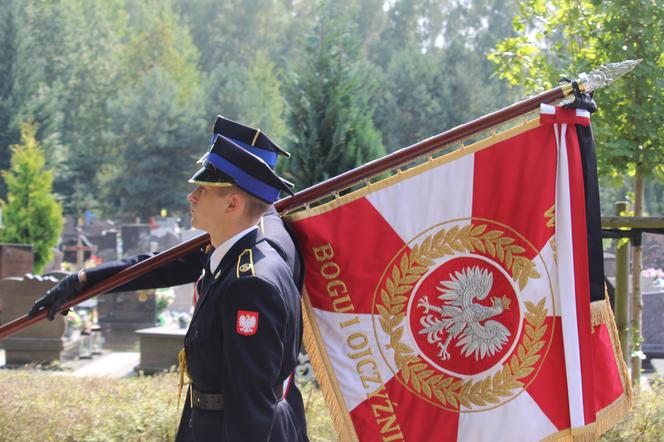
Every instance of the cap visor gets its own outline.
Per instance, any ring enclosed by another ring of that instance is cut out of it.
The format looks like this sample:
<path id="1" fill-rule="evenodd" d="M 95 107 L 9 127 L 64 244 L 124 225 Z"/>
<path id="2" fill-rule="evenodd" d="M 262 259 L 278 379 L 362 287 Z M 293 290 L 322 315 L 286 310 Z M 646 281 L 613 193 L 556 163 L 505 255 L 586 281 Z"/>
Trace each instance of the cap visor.
<path id="1" fill-rule="evenodd" d="M 232 186 L 233 184 L 230 179 L 226 179 L 219 176 L 219 173 L 213 173 L 204 166 L 189 179 L 189 183 L 200 185 L 223 187 Z"/>

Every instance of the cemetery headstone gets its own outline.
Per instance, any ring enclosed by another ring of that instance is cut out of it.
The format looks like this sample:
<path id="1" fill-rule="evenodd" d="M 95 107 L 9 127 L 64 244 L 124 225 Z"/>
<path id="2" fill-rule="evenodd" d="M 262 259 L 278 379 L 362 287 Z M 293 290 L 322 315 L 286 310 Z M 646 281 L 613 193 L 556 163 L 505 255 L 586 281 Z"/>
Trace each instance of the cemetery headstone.
<path id="1" fill-rule="evenodd" d="M 194 284 L 190 283 L 188 284 L 181 285 L 173 288 L 175 296 L 173 303 L 169 307 L 169 311 L 177 313 L 192 313 L 193 306 L 192 301 L 193 300 Z"/>
<path id="2" fill-rule="evenodd" d="M 642 349 L 648 358 L 660 358 L 664 357 L 664 294 L 661 290 L 657 292 L 643 293 L 642 297 L 643 299 L 642 322 L 643 332 L 642 330 L 643 340 Z"/>
<path id="3" fill-rule="evenodd" d="M 142 253 L 150 252 L 150 226 L 146 224 L 129 224 L 121 226 L 121 233 L 123 256 L 130 256 Z"/>
<path id="4" fill-rule="evenodd" d="M 142 290 L 138 291 L 111 293 L 102 295 L 97 298 L 98 320 L 102 334 L 105 348 L 125 351 L 135 349 L 138 343 L 138 338 L 134 331 L 140 329 L 154 326 L 156 318 L 155 290 Z"/>
<path id="5" fill-rule="evenodd" d="M 61 352 L 70 350 L 76 343 L 63 339 L 65 328 L 65 317 L 57 314 L 53 321 L 41 321 L 2 341 L 5 349 L 6 366 L 18 366 L 35 362 L 46 362 L 60 359 Z M 22 277 L 11 277 L 0 280 L 0 323 L 6 323 L 26 314 L 34 302 L 47 290 L 57 283 L 57 279 L 50 277 L 38 277 L 29 275 Z"/>
<path id="6" fill-rule="evenodd" d="M 87 237 L 90 242 L 96 246 L 97 246 L 96 255 L 104 261 L 110 261 L 118 259 L 117 244 L 117 232 L 113 229 L 108 231 L 104 231 L 97 235 L 88 235 Z"/>
<path id="7" fill-rule="evenodd" d="M 33 272 L 33 255 L 31 245 L 23 244 L 0 244 L 0 279 L 13 276 L 20 276 Z"/>
<path id="8" fill-rule="evenodd" d="M 182 349 L 185 334 L 187 330 L 183 329 L 162 327 L 152 327 L 135 331 L 140 338 L 140 364 L 135 370 L 150 374 L 166 370 L 170 368 L 178 365 L 178 353 Z"/>

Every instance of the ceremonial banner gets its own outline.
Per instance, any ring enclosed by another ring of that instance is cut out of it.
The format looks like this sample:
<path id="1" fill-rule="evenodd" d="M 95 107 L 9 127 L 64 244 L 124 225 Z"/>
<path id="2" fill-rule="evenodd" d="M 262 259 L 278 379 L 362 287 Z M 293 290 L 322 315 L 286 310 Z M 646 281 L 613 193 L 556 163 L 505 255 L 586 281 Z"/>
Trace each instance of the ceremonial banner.
<path id="1" fill-rule="evenodd" d="M 305 315 L 307 348 L 342 440 L 379 441 L 503 441 L 553 439 L 592 439 L 622 417 L 628 408 L 630 396 L 624 364 L 616 352 L 619 347 L 608 302 L 591 308 L 583 173 L 575 124 L 589 124 L 588 112 L 543 106 L 540 117 L 444 156 L 428 161 L 322 205 L 293 213 L 288 218 L 305 256 Z"/>

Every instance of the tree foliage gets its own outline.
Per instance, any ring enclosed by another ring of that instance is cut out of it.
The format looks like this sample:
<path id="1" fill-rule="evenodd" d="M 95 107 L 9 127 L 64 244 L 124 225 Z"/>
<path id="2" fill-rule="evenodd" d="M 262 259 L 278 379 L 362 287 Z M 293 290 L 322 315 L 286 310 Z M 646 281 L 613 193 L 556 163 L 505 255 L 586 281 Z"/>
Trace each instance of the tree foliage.
<path id="1" fill-rule="evenodd" d="M 516 11 L 516 1 L 473 1 L 463 4 L 450 5 L 443 11 L 444 4 L 433 2 L 417 6 L 415 0 L 397 2 L 389 13 L 392 18 L 383 32 L 388 42 L 392 35 L 399 35 L 402 42 L 396 51 L 394 47 L 386 49 L 391 56 L 385 68 L 378 99 L 379 103 L 376 113 L 376 125 L 381 130 L 386 148 L 391 151 L 411 144 L 510 104 L 516 97 L 516 93 L 509 90 L 506 84 L 491 79 L 494 69 L 492 64 L 486 58 L 496 41 L 511 35 L 511 28 L 503 23 Z M 418 30 L 418 25 L 432 10 L 435 4 L 439 5 L 437 12 L 428 18 L 428 30 Z M 410 25 L 392 29 L 392 21 L 405 21 L 404 13 L 408 13 Z M 408 7 L 400 3 L 412 3 Z"/>
<path id="2" fill-rule="evenodd" d="M 76 217 L 90 209 L 115 218 L 152 217 L 162 209 L 185 215 L 186 176 L 193 172 L 193 161 L 207 149 L 212 120 L 219 114 L 256 126 L 288 150 L 298 151 L 290 160 L 281 162 L 293 175 L 299 170 L 308 177 L 298 183 L 301 187 L 355 166 L 382 153 L 381 143 L 392 150 L 412 143 L 509 103 L 513 95 L 494 77 L 485 56 L 497 39 L 506 37 L 516 1 L 382 0 L 339 0 L 323 8 L 319 2 L 280 0 L 158 0 L 0 0 L 0 137 L 0 147 L 19 143 L 21 121 L 34 120 L 47 167 L 54 170 L 54 188 L 66 212 Z M 9 168 L 9 149 L 0 149 L 0 171 Z M 0 182 L 0 197 L 5 196 L 4 184 Z"/>
<path id="3" fill-rule="evenodd" d="M 501 41 L 491 55 L 501 77 L 507 79 L 511 84 L 523 86 L 528 93 L 538 92 L 554 86 L 562 76 L 573 78 L 581 72 L 587 72 L 603 64 L 631 59 L 643 59 L 642 63 L 627 77 L 594 94 L 600 108 L 594 119 L 598 148 L 598 160 L 601 173 L 623 180 L 625 170 L 631 175 L 664 176 L 664 148 L 661 141 L 664 134 L 664 45 L 664 8 L 654 0 L 625 1 L 621 0 L 604 1 L 528 0 L 521 3 L 519 16 L 514 20 L 514 28 L 518 36 Z"/>
<path id="4" fill-rule="evenodd" d="M 108 112 L 112 119 L 111 133 L 107 138 L 115 148 L 117 161 L 106 165 L 103 170 L 101 192 L 108 212 L 117 210 L 126 215 L 147 218 L 164 210 L 183 210 L 188 206 L 185 197 L 190 186 L 187 182 L 197 160 L 205 150 L 203 133 L 202 102 L 199 73 L 196 67 L 198 53 L 184 27 L 178 25 L 178 18 L 166 7 L 157 11 L 136 3 L 130 28 L 137 27 L 120 55 L 120 88 L 108 105 Z"/>
<path id="5" fill-rule="evenodd" d="M 288 130 L 285 119 L 286 102 L 282 92 L 283 86 L 277 75 L 275 64 L 271 62 L 264 52 L 257 52 L 247 66 L 243 66 L 239 63 L 233 62 L 218 68 L 207 78 L 206 89 L 210 91 L 207 98 L 208 115 L 220 114 L 248 125 L 259 128 L 266 133 L 279 144 L 285 139 Z"/>
<path id="6" fill-rule="evenodd" d="M 38 274 L 51 258 L 53 247 L 58 243 L 63 224 L 61 207 L 52 194 L 53 173 L 45 168 L 45 156 L 35 137 L 36 127 L 32 124 L 25 123 L 20 126 L 21 136 L 21 144 L 11 146 L 11 168 L 2 174 L 8 190 L 7 201 L 3 208 L 3 225 L 0 231 L 0 241 L 11 243 L 24 243 L 32 245 L 34 256 L 34 268 Z"/>
<path id="7" fill-rule="evenodd" d="M 359 46 L 345 25 L 333 12 L 331 3 L 325 3 L 305 47 L 302 65 L 296 68 L 287 92 L 290 108 L 288 119 L 293 141 L 289 144 L 292 155 L 287 167 L 288 172 L 296 181 L 298 187 L 303 188 L 353 168 L 379 156 L 384 152 L 379 133 L 374 127 L 372 119 L 373 109 L 369 99 L 371 84 L 367 76 L 366 67 L 360 60 Z"/>
<path id="8" fill-rule="evenodd" d="M 10 1 L 3 13 L 6 23 L 14 31 L 5 35 L 0 45 L 12 55 L 7 79 L 8 97 L 13 115 L 7 120 L 7 133 L 17 137 L 20 121 L 31 120 L 37 122 L 39 127 L 37 136 L 45 151 L 47 164 L 56 170 L 55 189 L 63 195 L 67 208 L 71 210 L 72 204 L 69 195 L 76 183 L 86 183 L 89 193 L 97 193 L 95 176 L 98 159 L 106 154 L 103 136 L 107 131 L 108 117 L 105 106 L 108 97 L 116 88 L 116 57 L 121 39 L 126 32 L 126 16 L 119 0 L 105 1 L 66 0 L 58 1 L 28 1 L 20 3 Z"/>

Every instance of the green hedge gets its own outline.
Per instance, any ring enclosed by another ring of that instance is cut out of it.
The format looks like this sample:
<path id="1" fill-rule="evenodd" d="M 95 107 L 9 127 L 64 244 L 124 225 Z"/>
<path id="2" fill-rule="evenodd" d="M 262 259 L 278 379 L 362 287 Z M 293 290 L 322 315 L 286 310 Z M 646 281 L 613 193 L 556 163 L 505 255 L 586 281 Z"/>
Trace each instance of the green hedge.
<path id="1" fill-rule="evenodd" d="M 0 441 L 24 442 L 45 441 L 96 441 L 103 442 L 174 441 L 185 393 L 178 409 L 177 402 L 177 375 L 173 373 L 156 376 L 142 376 L 124 379 L 78 378 L 57 373 L 28 370 L 0 370 Z M 312 442 L 336 440 L 335 434 L 319 391 L 309 384 L 302 389 L 309 423 Z"/>
<path id="2" fill-rule="evenodd" d="M 664 441 L 664 382 L 660 377 L 650 380 L 649 385 L 645 385 L 642 392 L 636 396 L 630 416 L 603 436 L 602 441 L 618 442 L 631 441 Z"/>
<path id="3" fill-rule="evenodd" d="M 176 376 L 172 375 L 115 380 L 98 378 L 82 378 L 35 371 L 9 370 L 0 372 L 0 441 L 170 441 L 174 440 L 178 422 Z"/>
<path id="4" fill-rule="evenodd" d="M 157 376 L 128 378 L 119 380 L 95 378 L 78 378 L 51 372 L 43 372 L 31 370 L 0 370 L 0 441 L 20 442 L 25 441 L 117 441 L 122 442 L 145 441 L 174 441 L 180 413 L 177 407 L 177 376 L 173 373 Z M 647 441 L 659 441 L 664 433 L 664 384 L 656 380 L 652 385 L 652 390 L 643 392 L 636 400 L 632 415 L 604 436 L 601 440 L 612 441 L 638 440 Z M 307 412 L 310 439 L 314 442 L 331 441 L 337 440 L 328 414 L 320 390 L 309 384 L 301 389 Z"/>

